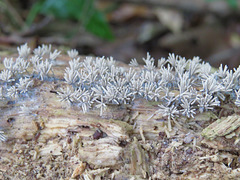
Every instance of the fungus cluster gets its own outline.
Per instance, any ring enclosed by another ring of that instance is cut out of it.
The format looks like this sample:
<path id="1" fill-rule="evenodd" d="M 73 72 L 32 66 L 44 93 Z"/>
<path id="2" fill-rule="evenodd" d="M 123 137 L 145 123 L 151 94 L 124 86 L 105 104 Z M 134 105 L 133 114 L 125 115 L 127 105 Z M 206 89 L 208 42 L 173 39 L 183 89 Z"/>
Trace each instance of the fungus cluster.
<path id="1" fill-rule="evenodd" d="M 65 70 L 64 79 L 57 79 L 67 84 L 58 90 L 57 95 L 60 101 L 65 102 L 70 106 L 77 106 L 85 113 L 94 108 L 98 108 L 101 116 L 108 105 L 113 104 L 121 105 L 128 104 L 133 104 L 135 99 L 139 98 L 143 98 L 149 101 L 155 101 L 159 103 L 159 108 L 155 114 L 161 114 L 168 118 L 168 127 L 171 131 L 171 120 L 175 121 L 177 116 L 185 116 L 188 118 L 194 118 L 195 114 L 211 110 L 215 107 L 226 101 L 230 101 L 234 102 L 236 106 L 240 106 L 240 95 L 239 84 L 240 68 L 229 70 L 227 66 L 220 65 L 219 69 L 215 70 L 207 63 L 202 61 L 198 56 L 187 60 L 186 58 L 172 54 L 171 53 L 167 59 L 163 58 L 156 60 L 148 54 L 143 60 L 144 66 L 140 65 L 135 58 L 130 61 L 129 67 L 117 66 L 115 61 L 112 56 L 108 58 L 102 57 L 87 57 L 81 60 L 76 50 L 71 50 L 67 52 L 70 58 L 69 65 Z M 25 44 L 17 48 L 18 52 L 18 56 L 15 60 L 12 58 L 6 58 L 2 61 L 5 68 L 0 72 L 0 96 L 1 100 L 14 100 L 32 95 L 28 93 L 30 88 L 34 87 L 34 77 L 43 81 L 49 79 L 48 75 L 61 52 L 57 50 L 52 51 L 51 45 L 43 45 L 33 50 L 32 55 L 30 48 Z M 0 140 L 4 141 L 3 131 L 0 131 Z M 32 67 L 32 73 L 28 72 L 29 67 Z"/>

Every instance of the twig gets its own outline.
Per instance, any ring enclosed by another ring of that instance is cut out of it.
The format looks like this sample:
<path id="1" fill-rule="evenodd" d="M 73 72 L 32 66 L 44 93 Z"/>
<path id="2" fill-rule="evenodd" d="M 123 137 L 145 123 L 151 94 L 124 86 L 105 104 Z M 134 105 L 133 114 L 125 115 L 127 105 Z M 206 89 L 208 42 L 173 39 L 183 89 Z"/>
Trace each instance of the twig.
<path id="1" fill-rule="evenodd" d="M 19 35 L 23 37 L 27 36 L 31 36 L 34 35 L 45 27 L 53 21 L 55 19 L 51 16 L 46 16 L 40 23 L 34 24 L 29 28 L 25 30 L 26 31 L 20 33 Z"/>
<path id="2" fill-rule="evenodd" d="M 230 48 L 219 52 L 215 54 L 214 54 L 207 59 L 210 63 L 211 61 L 211 64 L 219 64 L 223 62 L 223 61 L 227 59 L 231 59 L 233 57 L 237 55 L 239 55 L 240 47 L 232 47 L 234 48 Z M 235 65 L 232 65 L 229 67 L 233 66 Z"/>
<path id="3" fill-rule="evenodd" d="M 24 22 L 22 18 L 19 14 L 11 4 L 8 0 L 4 0 L 4 2 L 6 5 L 7 6 L 6 13 L 8 13 L 12 21 L 12 23 L 13 21 L 15 25 L 19 27 L 17 28 L 21 28 L 24 24 Z"/>

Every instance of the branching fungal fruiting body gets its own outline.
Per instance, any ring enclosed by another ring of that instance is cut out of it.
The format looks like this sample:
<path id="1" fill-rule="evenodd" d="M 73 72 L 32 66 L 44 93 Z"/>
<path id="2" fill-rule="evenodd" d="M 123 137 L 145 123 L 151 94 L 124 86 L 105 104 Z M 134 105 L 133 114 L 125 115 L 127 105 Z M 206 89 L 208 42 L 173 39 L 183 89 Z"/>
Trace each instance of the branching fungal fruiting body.
<path id="1" fill-rule="evenodd" d="M 88 57 L 80 59 L 76 50 L 72 50 L 67 52 L 70 58 L 69 65 L 65 70 L 64 77 L 65 88 L 61 87 L 57 90 L 60 101 L 68 103 L 69 106 L 74 106 L 81 107 L 84 114 L 92 108 L 100 109 L 100 116 L 102 116 L 104 111 L 109 104 L 115 104 L 119 105 L 128 104 L 133 104 L 136 98 L 142 98 L 151 101 L 155 101 L 159 103 L 159 108 L 155 114 L 161 114 L 167 117 L 169 130 L 172 128 L 171 120 L 176 121 L 178 116 L 182 115 L 188 118 L 194 118 L 195 114 L 214 109 L 215 106 L 220 106 L 220 99 L 223 103 L 226 96 L 230 96 L 236 106 L 240 106 L 240 92 L 239 87 L 240 67 L 230 71 L 227 66 L 221 66 L 214 72 L 209 64 L 202 61 L 198 56 L 187 60 L 183 57 L 170 54 L 167 59 L 163 58 L 159 59 L 156 67 L 154 64 L 154 58 L 147 52 L 147 57 L 142 59 L 145 65 L 141 66 L 136 59 L 132 59 L 128 67 L 118 67 L 113 57 L 106 58 L 104 57 Z M 37 78 L 42 81 L 48 79 L 49 71 L 55 66 L 53 62 L 59 57 L 61 52 L 57 50 L 53 51 L 51 46 L 43 45 L 33 50 L 33 56 L 30 55 L 30 48 L 25 44 L 18 48 L 19 57 L 15 60 L 12 58 L 4 58 L 3 63 L 5 68 L 0 73 L 0 92 L 1 100 L 8 99 L 17 99 L 30 91 L 33 85 L 33 78 Z M 32 73 L 27 72 L 30 66 L 33 69 Z"/>

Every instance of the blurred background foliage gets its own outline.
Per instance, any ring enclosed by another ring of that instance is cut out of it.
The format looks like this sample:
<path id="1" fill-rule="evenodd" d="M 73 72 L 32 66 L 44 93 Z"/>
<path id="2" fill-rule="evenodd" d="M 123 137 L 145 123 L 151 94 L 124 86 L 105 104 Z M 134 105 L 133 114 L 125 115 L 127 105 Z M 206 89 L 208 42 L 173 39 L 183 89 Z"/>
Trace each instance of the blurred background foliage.
<path id="1" fill-rule="evenodd" d="M 26 22 L 29 27 L 33 22 L 37 15 L 42 14 L 46 16 L 53 16 L 56 18 L 63 20 L 72 20 L 79 21 L 86 30 L 98 36 L 107 40 L 111 40 L 113 39 L 113 35 L 108 23 L 103 12 L 102 12 L 95 7 L 94 0 L 41 0 L 37 0 L 33 5 L 27 17 Z"/>
<path id="2" fill-rule="evenodd" d="M 240 0 L 175 0 L 26 0 L 22 1 L 16 0 L 0 0 L 0 56 L 4 56 L 7 52 L 11 53 L 16 51 L 16 46 L 28 42 L 32 49 L 43 43 L 47 44 L 51 43 L 55 46 L 62 48 L 63 51 L 73 48 L 77 49 L 82 55 L 112 56 L 121 61 L 128 62 L 135 57 L 140 60 L 148 52 L 157 58 L 168 55 L 168 53 L 172 52 L 188 58 L 195 56 L 199 56 L 204 60 L 215 66 L 219 66 L 219 63 L 228 64 L 230 68 L 237 67 L 240 63 Z"/>
<path id="3" fill-rule="evenodd" d="M 228 5 L 232 8 L 234 9 L 238 9 L 238 0 L 225 0 Z M 205 0 L 208 2 L 217 1 L 221 1 L 219 0 Z"/>

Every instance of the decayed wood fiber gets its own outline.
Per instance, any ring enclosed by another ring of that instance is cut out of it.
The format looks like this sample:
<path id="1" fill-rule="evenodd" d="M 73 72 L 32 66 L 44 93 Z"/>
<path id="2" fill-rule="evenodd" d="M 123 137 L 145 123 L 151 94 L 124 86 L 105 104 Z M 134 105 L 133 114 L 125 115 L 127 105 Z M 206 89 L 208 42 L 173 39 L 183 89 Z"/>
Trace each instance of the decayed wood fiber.
<path id="1" fill-rule="evenodd" d="M 237 179 L 240 175 L 239 150 L 239 115 L 233 115 L 229 117 L 218 118 L 217 114 L 210 112 L 197 115 L 193 120 L 182 117 L 176 118 L 176 123 L 172 121 L 173 129 L 170 133 L 166 126 L 167 118 L 154 114 L 157 109 L 156 104 L 138 99 L 132 106 L 109 106 L 101 118 L 98 111 L 94 110 L 84 114 L 76 107 L 69 107 L 65 104 L 60 103 L 55 93 L 49 93 L 56 90 L 65 84 L 35 82 L 38 86 L 38 96 L 15 102 L 13 106 L 8 103 L 1 103 L 1 124 L 4 128 L 9 141 L 0 143 L 0 179 L 124 179 Z M 19 108 L 23 103 L 31 109 L 30 113 L 20 113 Z"/>

